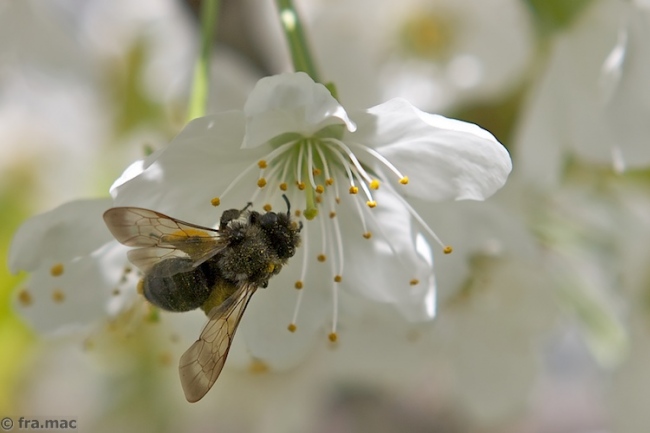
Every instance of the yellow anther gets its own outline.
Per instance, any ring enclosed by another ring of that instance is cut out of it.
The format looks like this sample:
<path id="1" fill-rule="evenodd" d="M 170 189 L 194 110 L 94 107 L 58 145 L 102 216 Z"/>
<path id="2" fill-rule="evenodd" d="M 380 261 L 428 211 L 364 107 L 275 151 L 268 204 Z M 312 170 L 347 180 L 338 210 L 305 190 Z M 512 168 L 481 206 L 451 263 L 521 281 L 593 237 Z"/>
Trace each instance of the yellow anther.
<path id="1" fill-rule="evenodd" d="M 342 281 L 342 277 L 341 275 L 337 275 L 334 277 L 334 281 L 337 283 L 340 283 Z"/>
<path id="2" fill-rule="evenodd" d="M 57 303 L 60 303 L 64 301 L 65 299 L 65 294 L 59 289 L 55 289 L 52 294 L 52 300 Z"/>
<path id="3" fill-rule="evenodd" d="M 371 208 L 375 208 L 377 206 L 377 202 L 372 200 L 366 202 L 367 206 Z"/>
<path id="4" fill-rule="evenodd" d="M 405 185 L 409 183 L 409 179 L 408 176 L 403 176 L 405 177 L 402 177 L 399 181 L 400 184 Z"/>
<path id="5" fill-rule="evenodd" d="M 267 162 L 265 160 L 262 160 L 258 161 L 258 166 L 260 169 L 264 169 L 267 168 Z"/>
<path id="6" fill-rule="evenodd" d="M 287 328 L 291 333 L 292 331 L 292 333 L 296 331 L 297 327 L 294 323 L 290 323 Z"/>
<path id="7" fill-rule="evenodd" d="M 329 341 L 333 343 L 337 341 L 338 340 L 338 336 L 336 332 L 331 332 L 328 336 Z"/>
<path id="8" fill-rule="evenodd" d="M 331 218 L 335 218 L 336 216 L 336 212 L 332 211 L 329 213 L 329 217 Z"/>
<path id="9" fill-rule="evenodd" d="M 62 263 L 58 263 L 54 265 L 53 265 L 50 270 L 50 274 L 55 277 L 57 277 L 63 274 L 64 270 L 64 266 Z"/>
<path id="10" fill-rule="evenodd" d="M 411 286 L 415 286 L 415 285 L 419 284 L 419 280 L 414 278 L 409 281 L 409 283 Z"/>
<path id="11" fill-rule="evenodd" d="M 22 289 L 18 294 L 18 301 L 19 301 L 21 305 L 25 307 L 30 305 L 34 302 L 32 296 L 27 289 Z"/>
<path id="12" fill-rule="evenodd" d="M 303 288 L 303 282 L 301 281 L 296 281 L 294 285 L 295 289 L 298 289 L 299 290 Z"/>
<path id="13" fill-rule="evenodd" d="M 267 267 L 267 272 L 272 274 L 275 269 L 275 264 L 273 263 L 269 263 Z"/>
<path id="14" fill-rule="evenodd" d="M 444 247 L 443 252 L 445 254 L 451 254 L 453 252 L 453 248 L 450 246 L 448 245 Z"/>
<path id="15" fill-rule="evenodd" d="M 326 255 L 324 254 L 320 254 L 317 256 L 317 260 L 320 262 L 325 262 L 326 260 Z"/>
<path id="16" fill-rule="evenodd" d="M 300 209 L 296 209 L 294 213 L 296 217 L 300 217 L 302 215 L 302 211 Z"/>
<path id="17" fill-rule="evenodd" d="M 260 178 L 257 182 L 258 187 L 263 188 L 266 186 L 267 182 L 265 178 Z"/>
<path id="18" fill-rule="evenodd" d="M 264 361 L 257 359 L 253 359 L 255 360 L 252 360 L 248 368 L 248 369 L 250 373 L 259 374 L 266 373 L 270 371 L 270 368 L 268 364 L 267 365 Z"/>
<path id="19" fill-rule="evenodd" d="M 283 191 L 287 191 L 288 187 L 288 185 L 284 182 L 282 182 L 279 186 L 279 188 Z"/>
<path id="20" fill-rule="evenodd" d="M 306 186 L 304 182 L 297 182 L 297 186 L 300 191 L 304 190 Z"/>
<path id="21" fill-rule="evenodd" d="M 322 197 L 320 196 L 316 196 L 315 199 L 316 203 L 320 204 L 321 202 L 322 204 Z"/>
<path id="22" fill-rule="evenodd" d="M 372 237 L 372 233 L 370 232 L 366 232 L 362 234 L 365 239 L 370 239 Z"/>
<path id="23" fill-rule="evenodd" d="M 340 197 L 336 197 L 335 200 L 336 203 L 339 204 L 340 204 L 341 200 Z"/>
<path id="24" fill-rule="evenodd" d="M 380 183 L 381 182 L 377 179 L 373 179 L 369 184 L 369 187 L 374 190 L 375 190 L 379 189 Z"/>
<path id="25" fill-rule="evenodd" d="M 358 192 L 358 187 L 354 186 L 351 186 L 349 189 L 349 193 L 352 194 L 357 194 Z"/>
<path id="26" fill-rule="evenodd" d="M 268 204 L 268 203 L 264 205 L 263 208 L 266 212 L 270 212 L 272 209 L 272 208 L 271 204 Z"/>
<path id="27" fill-rule="evenodd" d="M 215 197 L 211 199 L 211 202 L 212 206 L 216 207 L 220 205 L 220 199 L 219 197 Z"/>
<path id="28" fill-rule="evenodd" d="M 334 179 L 332 178 L 328 178 L 328 180 L 327 178 L 325 182 L 326 184 L 326 185 L 330 186 L 334 183 Z"/>
<path id="29" fill-rule="evenodd" d="M 324 187 L 321 185 L 317 185 L 315 189 L 316 192 L 320 194 L 322 194 L 324 191 Z"/>
<path id="30" fill-rule="evenodd" d="M 313 168 L 312 172 L 314 176 L 318 176 L 323 172 L 318 168 Z"/>

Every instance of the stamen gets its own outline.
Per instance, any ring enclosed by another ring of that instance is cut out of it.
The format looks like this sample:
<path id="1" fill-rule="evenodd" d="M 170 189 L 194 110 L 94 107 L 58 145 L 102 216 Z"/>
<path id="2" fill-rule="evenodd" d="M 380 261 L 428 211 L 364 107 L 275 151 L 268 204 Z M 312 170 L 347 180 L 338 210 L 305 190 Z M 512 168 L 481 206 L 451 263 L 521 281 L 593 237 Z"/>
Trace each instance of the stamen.
<path id="1" fill-rule="evenodd" d="M 329 341 L 333 343 L 337 342 L 338 338 L 337 332 L 333 331 L 328 336 Z"/>
<path id="2" fill-rule="evenodd" d="M 351 186 L 349 189 L 349 193 L 352 194 L 357 194 L 358 192 L 358 187 L 354 186 Z"/>
<path id="3" fill-rule="evenodd" d="M 331 218 L 335 218 L 336 216 L 336 212 L 332 211 L 329 213 L 329 217 Z"/>
<path id="4" fill-rule="evenodd" d="M 327 178 L 325 182 L 326 184 L 326 185 L 330 186 L 334 184 L 334 179 L 332 178 Z"/>
<path id="5" fill-rule="evenodd" d="M 297 182 L 297 186 L 300 191 L 305 190 L 306 186 L 304 182 Z"/>
<path id="6" fill-rule="evenodd" d="M 288 328 L 290 332 L 294 332 L 296 328 L 298 314 L 302 300 L 303 295 L 304 291 L 300 290 L 297 297 L 291 322 Z M 293 324 L 293 331 L 291 328 Z"/>
<path id="7" fill-rule="evenodd" d="M 290 323 L 287 328 L 291 333 L 292 331 L 292 333 L 296 331 L 297 327 L 295 323 Z"/>
<path id="8" fill-rule="evenodd" d="M 33 302 L 33 298 L 29 291 L 26 289 L 22 289 L 18 294 L 18 300 L 23 307 L 30 306 Z"/>
<path id="9" fill-rule="evenodd" d="M 317 185 L 315 189 L 316 192 L 320 194 L 322 194 L 324 191 L 324 187 L 321 185 Z"/>
<path id="10" fill-rule="evenodd" d="M 409 212 L 424 229 L 437 243 L 443 247 L 443 253 L 448 254 L 452 252 L 451 246 L 444 244 L 440 239 L 426 223 L 421 217 L 403 197 L 399 194 L 395 194 L 395 197 L 406 207 Z"/>
<path id="11" fill-rule="evenodd" d="M 302 170 L 304 151 L 304 146 L 301 141 L 299 146 L 299 150 L 297 160 L 295 177 L 297 185 L 298 185 L 300 190 L 304 190 L 305 188 L 304 184 L 302 181 L 302 174 L 303 170 Z M 300 187 L 301 183 L 303 185 L 301 189 Z"/>
<path id="12" fill-rule="evenodd" d="M 65 294 L 59 289 L 55 289 L 52 294 L 52 300 L 56 303 L 60 303 L 64 301 L 65 299 Z"/>
<path id="13" fill-rule="evenodd" d="M 381 182 L 377 179 L 373 179 L 370 183 L 369 185 L 370 189 L 376 190 L 379 189 L 380 183 Z"/>
<path id="14" fill-rule="evenodd" d="M 221 202 L 219 197 L 215 197 L 211 199 L 211 202 L 212 206 L 216 207 L 220 205 L 220 201 Z"/>
<path id="15" fill-rule="evenodd" d="M 365 151 L 378 160 L 383 164 L 390 170 L 401 180 L 398 181 L 402 184 L 408 184 L 408 177 L 403 175 L 391 162 L 378 152 L 371 148 L 361 144 L 352 142 L 350 144 L 357 148 Z"/>
<path id="16" fill-rule="evenodd" d="M 317 256 L 317 260 L 320 262 L 325 262 L 326 260 L 326 255 L 324 254 L 320 254 Z"/>
<path id="17" fill-rule="evenodd" d="M 345 152 L 350 160 L 356 168 L 361 177 L 367 181 L 365 182 L 372 183 L 372 178 L 368 174 L 359 161 L 356 156 L 348 146 L 343 142 L 337 139 L 333 138 L 328 138 L 327 142 L 335 144 Z"/>
<path id="18" fill-rule="evenodd" d="M 315 167 L 314 167 L 312 171 L 312 172 L 314 176 L 318 176 L 322 174 L 322 172 L 319 168 Z"/>
<path id="19" fill-rule="evenodd" d="M 287 185 L 285 182 L 281 182 L 283 183 L 280 183 L 279 188 L 283 191 L 287 191 L 288 186 Z"/>
<path id="20" fill-rule="evenodd" d="M 366 203 L 369 208 L 375 208 L 377 205 L 376 201 L 367 201 Z"/>
<path id="21" fill-rule="evenodd" d="M 259 180 L 258 178 L 257 184 L 259 188 L 264 188 L 266 186 L 267 182 L 265 178 L 260 178 Z"/>
<path id="22" fill-rule="evenodd" d="M 328 161 L 325 157 L 319 141 L 315 147 L 318 154 L 323 165 L 326 180 L 325 181 L 326 185 L 330 186 L 334 184 L 334 180 L 330 173 Z M 335 195 L 338 196 L 339 194 L 337 185 L 335 188 Z"/>
<path id="23" fill-rule="evenodd" d="M 333 284 L 332 287 L 333 306 L 332 317 L 332 329 L 330 335 L 329 333 L 329 338 L 331 342 L 337 342 L 337 335 L 336 331 L 338 319 L 338 284 Z"/>
<path id="24" fill-rule="evenodd" d="M 302 289 L 303 287 L 303 281 L 299 280 L 300 281 L 296 281 L 295 285 L 294 283 L 294 288 L 298 290 Z"/>
<path id="25" fill-rule="evenodd" d="M 268 203 L 264 205 L 263 208 L 266 212 L 270 212 L 272 209 L 272 205 L 269 203 Z"/>
<path id="26" fill-rule="evenodd" d="M 264 169 L 268 167 L 266 160 L 262 160 L 264 159 L 258 161 L 258 166 L 260 169 Z"/>
<path id="27" fill-rule="evenodd" d="M 419 280 L 414 278 L 409 281 L 409 283 L 411 286 L 415 286 L 415 285 L 419 284 Z"/>
<path id="28" fill-rule="evenodd" d="M 366 239 L 370 239 L 372 237 L 372 233 L 370 232 L 365 232 L 364 231 L 363 236 Z"/>
<path id="29" fill-rule="evenodd" d="M 312 140 L 307 140 L 307 167 L 308 171 L 307 171 L 311 187 L 316 189 L 316 185 L 314 177 L 313 156 L 313 145 Z"/>
<path id="30" fill-rule="evenodd" d="M 53 265 L 50 270 L 50 274 L 54 277 L 57 277 L 62 275 L 64 271 L 64 266 L 62 263 L 58 263 L 54 265 Z"/>

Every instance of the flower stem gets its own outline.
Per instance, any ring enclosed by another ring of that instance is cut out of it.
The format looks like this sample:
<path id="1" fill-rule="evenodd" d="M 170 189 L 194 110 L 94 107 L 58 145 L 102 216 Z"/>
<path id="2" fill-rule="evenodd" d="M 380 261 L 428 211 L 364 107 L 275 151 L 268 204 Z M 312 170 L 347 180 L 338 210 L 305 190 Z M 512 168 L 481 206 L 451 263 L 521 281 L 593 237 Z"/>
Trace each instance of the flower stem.
<path id="1" fill-rule="evenodd" d="M 296 72 L 301 71 L 306 73 L 316 82 L 320 82 L 316 68 L 310 53 L 298 12 L 295 8 L 292 0 L 276 0 L 280 17 L 280 21 L 288 41 L 294 68 Z"/>
<path id="2" fill-rule="evenodd" d="M 201 23 L 201 44 L 199 56 L 195 65 L 192 89 L 188 111 L 188 122 L 205 114 L 207 105 L 210 75 L 210 66 L 212 43 L 218 18 L 219 0 L 203 0 L 201 3 L 200 15 Z"/>

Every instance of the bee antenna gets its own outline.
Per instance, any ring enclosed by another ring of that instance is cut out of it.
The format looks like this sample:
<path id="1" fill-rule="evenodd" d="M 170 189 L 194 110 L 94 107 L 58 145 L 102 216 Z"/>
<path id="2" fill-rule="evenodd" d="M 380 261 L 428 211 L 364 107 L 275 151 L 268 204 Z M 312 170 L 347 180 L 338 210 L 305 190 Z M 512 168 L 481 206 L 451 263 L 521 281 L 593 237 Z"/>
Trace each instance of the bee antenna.
<path id="1" fill-rule="evenodd" d="M 290 203 L 286 195 L 287 194 L 282 194 L 282 196 L 287 205 L 287 216 L 290 216 Z"/>

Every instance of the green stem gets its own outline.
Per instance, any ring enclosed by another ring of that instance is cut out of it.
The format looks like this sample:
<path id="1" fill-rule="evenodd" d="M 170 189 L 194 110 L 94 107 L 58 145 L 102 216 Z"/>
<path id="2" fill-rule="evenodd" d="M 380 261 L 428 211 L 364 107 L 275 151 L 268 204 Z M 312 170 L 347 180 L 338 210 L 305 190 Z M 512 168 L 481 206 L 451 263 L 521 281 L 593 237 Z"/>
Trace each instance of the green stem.
<path id="1" fill-rule="evenodd" d="M 295 71 L 301 71 L 306 73 L 316 82 L 320 82 L 315 65 L 311 56 L 303 30 L 299 15 L 293 4 L 293 0 L 276 0 L 278 8 L 281 24 L 287 38 Z"/>
<path id="2" fill-rule="evenodd" d="M 211 54 L 218 14 L 219 4 L 218 0 L 202 0 L 200 13 L 201 25 L 201 45 L 199 57 L 195 66 L 192 88 L 188 112 L 188 121 L 205 115 L 207 106 L 210 76 L 210 68 Z"/>

